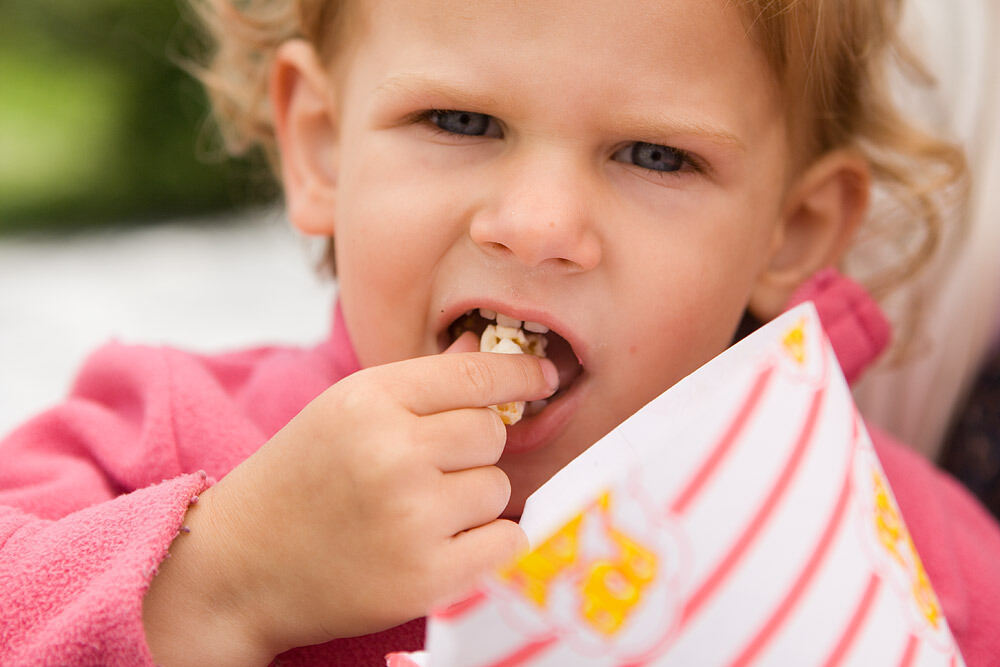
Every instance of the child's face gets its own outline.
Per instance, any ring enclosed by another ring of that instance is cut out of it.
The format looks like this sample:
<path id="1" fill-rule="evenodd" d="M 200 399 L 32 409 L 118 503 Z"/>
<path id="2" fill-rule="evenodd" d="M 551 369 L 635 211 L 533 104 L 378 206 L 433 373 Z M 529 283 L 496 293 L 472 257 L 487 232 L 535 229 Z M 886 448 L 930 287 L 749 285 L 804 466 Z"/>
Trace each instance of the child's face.
<path id="1" fill-rule="evenodd" d="M 566 463 L 655 396 L 726 348 L 778 242 L 788 164 L 786 125 L 775 83 L 762 56 L 747 38 L 739 10 L 723 0 L 632 0 L 622 3 L 588 0 L 479 1 L 385 0 L 366 3 L 371 16 L 338 90 L 337 138 L 331 152 L 336 191 L 332 221 L 343 310 L 361 364 L 368 366 L 443 351 L 447 326 L 464 312 L 479 306 L 547 324 L 572 343 L 584 369 L 569 391 L 534 417 L 509 429 L 509 445 L 500 464 L 512 481 L 511 515 L 519 512 L 526 496 Z M 564 358 L 562 372 L 572 374 L 574 364 Z"/>

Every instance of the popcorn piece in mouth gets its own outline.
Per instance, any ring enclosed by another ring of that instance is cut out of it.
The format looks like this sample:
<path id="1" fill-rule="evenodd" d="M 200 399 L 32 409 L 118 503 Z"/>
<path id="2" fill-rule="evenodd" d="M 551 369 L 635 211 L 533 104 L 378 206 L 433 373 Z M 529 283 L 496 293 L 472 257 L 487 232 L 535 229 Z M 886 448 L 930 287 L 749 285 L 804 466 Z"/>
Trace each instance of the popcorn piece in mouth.
<path id="1" fill-rule="evenodd" d="M 510 327 L 497 324 L 490 324 L 485 328 L 480 341 L 480 351 L 511 354 L 531 354 L 536 357 L 545 358 L 545 350 L 548 342 L 544 335 L 539 333 L 526 333 L 519 327 Z M 520 401 L 501 404 L 489 407 L 500 415 L 502 422 L 506 425 L 516 424 L 523 416 L 526 402 Z"/>

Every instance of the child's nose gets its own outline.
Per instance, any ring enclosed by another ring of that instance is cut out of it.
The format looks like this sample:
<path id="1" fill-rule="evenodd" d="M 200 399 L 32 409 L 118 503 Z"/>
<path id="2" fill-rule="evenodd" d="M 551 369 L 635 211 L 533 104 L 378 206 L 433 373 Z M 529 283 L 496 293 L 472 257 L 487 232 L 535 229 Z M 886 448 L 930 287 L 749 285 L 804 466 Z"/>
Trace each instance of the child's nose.
<path id="1" fill-rule="evenodd" d="M 601 243 L 593 220 L 592 192 L 584 168 L 575 165 L 565 156 L 520 161 L 509 165 L 508 176 L 499 178 L 490 203 L 476 214 L 471 223 L 470 237 L 488 253 L 511 256 L 528 267 L 540 267 L 546 264 L 566 266 L 575 271 L 587 271 L 597 266 L 601 259 Z"/>

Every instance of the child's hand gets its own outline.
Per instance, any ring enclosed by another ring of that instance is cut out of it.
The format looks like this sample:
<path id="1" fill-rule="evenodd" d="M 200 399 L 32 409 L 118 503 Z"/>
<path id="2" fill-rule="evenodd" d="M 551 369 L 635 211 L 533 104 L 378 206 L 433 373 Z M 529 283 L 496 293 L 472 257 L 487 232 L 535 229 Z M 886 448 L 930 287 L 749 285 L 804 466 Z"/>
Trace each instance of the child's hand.
<path id="1" fill-rule="evenodd" d="M 224 574 L 226 603 L 235 610 L 246 636 L 272 655 L 291 647 L 377 631 L 423 615 L 434 605 L 450 601 L 470 588 L 479 576 L 509 560 L 528 543 L 522 531 L 514 522 L 498 519 L 509 499 L 511 484 L 496 465 L 507 437 L 499 416 L 484 406 L 510 401 L 543 399 L 554 392 L 558 376 L 551 362 L 530 356 L 472 352 L 429 356 L 367 369 L 342 380 L 313 401 L 269 442 L 206 493 L 188 518 L 192 533 L 174 542 L 202 539 L 202 561 L 208 553 L 216 563 L 200 564 Z M 475 336 L 466 333 L 448 352 L 476 348 Z M 174 567 L 186 553 L 175 553 L 168 566 Z"/>

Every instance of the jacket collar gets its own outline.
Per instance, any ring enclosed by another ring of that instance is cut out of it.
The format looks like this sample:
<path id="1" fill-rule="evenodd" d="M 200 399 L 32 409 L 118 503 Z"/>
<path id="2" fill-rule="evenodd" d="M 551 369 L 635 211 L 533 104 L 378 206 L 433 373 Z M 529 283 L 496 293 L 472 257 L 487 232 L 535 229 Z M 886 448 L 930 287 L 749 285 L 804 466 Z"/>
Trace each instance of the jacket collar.
<path id="1" fill-rule="evenodd" d="M 789 308 L 807 301 L 813 301 L 820 319 L 849 384 L 854 383 L 888 346 L 891 336 L 891 325 L 878 305 L 863 287 L 832 268 L 827 268 L 817 273 L 797 289 L 789 303 Z"/>

